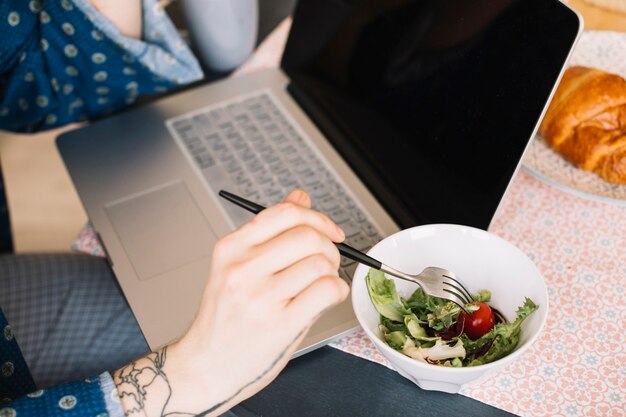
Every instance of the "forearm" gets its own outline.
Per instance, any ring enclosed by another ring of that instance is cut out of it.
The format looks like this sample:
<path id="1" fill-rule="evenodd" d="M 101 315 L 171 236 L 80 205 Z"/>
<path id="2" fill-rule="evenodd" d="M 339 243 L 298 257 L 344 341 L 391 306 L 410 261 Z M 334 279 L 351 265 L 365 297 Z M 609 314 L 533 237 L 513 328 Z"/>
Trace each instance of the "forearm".
<path id="1" fill-rule="evenodd" d="M 301 341 L 309 328 L 304 328 L 278 355 L 267 367 L 257 374 L 252 374 L 248 371 L 237 372 L 237 364 L 226 363 L 222 360 L 217 363 L 207 363 L 198 352 L 196 343 L 175 343 L 139 359 L 113 372 L 113 380 L 117 388 L 122 406 L 127 417 L 141 416 L 150 417 L 173 416 L 201 416 L 206 417 L 219 416 L 237 404 L 253 395 L 275 378 Z M 218 358 L 217 354 L 212 356 Z"/>

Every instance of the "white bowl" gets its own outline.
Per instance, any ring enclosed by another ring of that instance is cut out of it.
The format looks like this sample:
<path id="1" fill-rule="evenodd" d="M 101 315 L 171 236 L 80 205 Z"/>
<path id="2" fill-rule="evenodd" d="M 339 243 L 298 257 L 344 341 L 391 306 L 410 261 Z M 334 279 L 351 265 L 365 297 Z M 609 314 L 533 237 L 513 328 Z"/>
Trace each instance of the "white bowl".
<path id="1" fill-rule="evenodd" d="M 355 272 L 352 283 L 352 303 L 357 319 L 367 335 L 400 374 L 424 389 L 456 393 L 466 384 L 479 381 L 517 359 L 537 338 L 547 318 L 548 298 L 545 281 L 532 261 L 516 247 L 496 235 L 467 226 L 441 224 L 420 226 L 401 231 L 381 241 L 367 253 L 371 256 L 392 267 L 408 273 L 419 273 L 427 266 L 436 266 L 453 271 L 473 293 L 481 289 L 489 289 L 492 295 L 490 305 L 496 308 L 510 321 L 515 320 L 517 308 L 523 304 L 525 296 L 530 298 L 540 307 L 523 322 L 519 344 L 511 354 L 494 362 L 473 367 L 455 368 L 430 365 L 408 357 L 388 346 L 383 340 L 379 329 L 380 317 L 370 300 L 365 281 L 369 268 L 360 264 Z M 397 289 L 401 296 L 407 297 L 417 288 L 416 284 L 394 278 Z"/>

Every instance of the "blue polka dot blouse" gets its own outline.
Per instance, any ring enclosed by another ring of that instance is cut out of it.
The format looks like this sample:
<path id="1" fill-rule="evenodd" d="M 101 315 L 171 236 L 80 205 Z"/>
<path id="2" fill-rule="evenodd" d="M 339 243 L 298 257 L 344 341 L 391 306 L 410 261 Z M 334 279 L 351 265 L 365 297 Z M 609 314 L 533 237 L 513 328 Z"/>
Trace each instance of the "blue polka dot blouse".
<path id="1" fill-rule="evenodd" d="M 141 40 L 126 37 L 107 19 L 98 13 L 87 0 L 1 0 L 0 5 L 0 128 L 18 132 L 31 132 L 59 126 L 72 122 L 91 119 L 117 111 L 134 102 L 139 95 L 165 91 L 177 85 L 184 84 L 200 79 L 203 75 L 198 63 L 157 0 L 143 0 L 143 36 Z"/>

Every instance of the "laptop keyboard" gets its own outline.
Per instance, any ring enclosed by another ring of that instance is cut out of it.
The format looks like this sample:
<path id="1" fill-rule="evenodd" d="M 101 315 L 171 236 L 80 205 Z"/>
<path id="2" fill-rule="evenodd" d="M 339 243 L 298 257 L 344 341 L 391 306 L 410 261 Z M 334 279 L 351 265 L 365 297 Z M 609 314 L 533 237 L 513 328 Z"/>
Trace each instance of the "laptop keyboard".
<path id="1" fill-rule="evenodd" d="M 179 144 L 198 168 L 207 184 L 215 193 L 222 189 L 233 192 L 262 205 L 269 206 L 279 202 L 294 188 L 304 189 L 312 196 L 313 208 L 328 214 L 346 233 L 346 243 L 362 251 L 367 251 L 382 238 L 379 232 L 323 161 L 314 151 L 267 93 L 263 92 L 219 107 L 211 107 L 169 120 L 167 124 Z M 234 223 L 239 226 L 249 218 L 242 209 L 222 199 L 220 202 Z M 340 276 L 349 282 L 356 267 L 353 261 L 342 256 Z"/>

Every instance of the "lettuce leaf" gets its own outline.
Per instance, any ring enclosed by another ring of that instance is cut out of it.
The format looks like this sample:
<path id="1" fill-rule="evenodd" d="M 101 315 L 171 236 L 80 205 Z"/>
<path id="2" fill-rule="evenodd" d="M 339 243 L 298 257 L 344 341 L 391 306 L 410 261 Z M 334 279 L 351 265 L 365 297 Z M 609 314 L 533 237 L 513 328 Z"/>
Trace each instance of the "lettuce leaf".
<path id="1" fill-rule="evenodd" d="M 383 272 L 374 269 L 370 269 L 366 278 L 367 287 L 371 301 L 376 309 L 383 317 L 396 322 L 403 322 L 405 315 L 411 314 L 411 310 L 406 307 L 403 301 L 397 292 L 394 281 L 386 278 Z"/>

